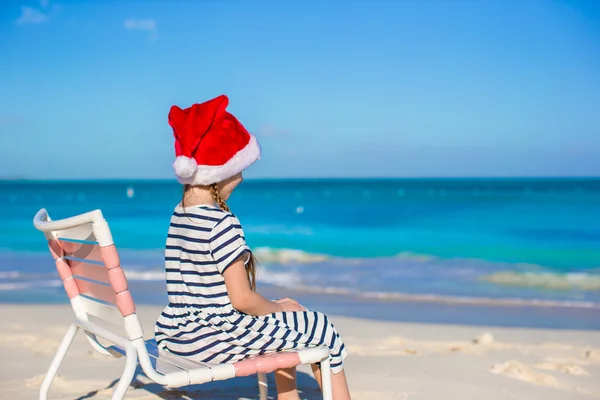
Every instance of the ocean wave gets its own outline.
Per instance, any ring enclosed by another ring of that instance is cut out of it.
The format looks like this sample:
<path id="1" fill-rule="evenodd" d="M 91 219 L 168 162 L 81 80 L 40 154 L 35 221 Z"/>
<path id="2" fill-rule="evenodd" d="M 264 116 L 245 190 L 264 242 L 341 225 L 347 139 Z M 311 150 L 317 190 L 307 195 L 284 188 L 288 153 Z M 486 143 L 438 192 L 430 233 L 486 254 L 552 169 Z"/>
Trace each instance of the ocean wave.
<path id="1" fill-rule="evenodd" d="M 22 274 L 18 271 L 4 271 L 0 272 L 0 279 L 12 279 L 19 278 L 21 275 Z"/>
<path id="2" fill-rule="evenodd" d="M 164 270 L 145 270 L 147 271 L 139 270 L 128 270 L 124 268 L 125 274 L 128 280 L 139 281 L 165 281 L 166 277 Z"/>
<path id="3" fill-rule="evenodd" d="M 270 271 L 264 275 L 259 269 L 259 279 L 260 283 L 271 285 L 308 293 L 350 296 L 356 298 L 384 301 L 399 301 L 471 305 L 504 306 L 567 307 L 593 309 L 600 309 L 600 304 L 592 301 L 540 299 L 514 298 L 493 298 L 489 297 L 448 295 L 421 293 L 388 292 L 378 291 L 358 291 L 354 288 L 349 288 L 329 286 L 322 286 L 302 284 L 302 275 L 298 272 L 276 272 Z M 63 283 L 58 279 L 49 279 L 45 280 L 34 280 L 11 282 L 0 282 L 0 291 L 26 290 L 30 289 L 60 287 Z M 131 270 L 126 272 L 127 278 L 133 281 L 165 281 L 164 271 L 154 270 L 147 271 Z M 581 279 L 588 279 L 582 277 L 572 278 L 573 282 L 577 282 Z"/>
<path id="4" fill-rule="evenodd" d="M 324 262 L 335 258 L 339 261 L 345 261 L 351 264 L 359 263 L 365 259 L 358 258 L 340 257 L 322 253 L 313 253 L 302 250 L 286 248 L 257 247 L 253 251 L 260 263 L 285 265 L 288 264 L 307 264 Z M 437 256 L 417 253 L 409 251 L 405 251 L 397 254 L 393 258 L 401 261 L 420 262 L 432 262 L 440 259 Z M 378 257 L 381 258 L 391 258 L 389 257 Z"/>
<path id="5" fill-rule="evenodd" d="M 564 300 L 538 299 L 508 298 L 498 298 L 467 296 L 460 296 L 429 294 L 420 294 L 397 292 L 382 292 L 372 291 L 360 292 L 355 290 L 338 287 L 315 286 L 303 285 L 293 285 L 281 277 L 271 284 L 274 285 L 309 293 L 322 294 L 343 295 L 357 298 L 372 299 L 383 301 L 403 301 L 435 303 L 473 305 L 500 306 L 523 306 L 546 307 L 564 307 L 594 309 L 600 309 L 600 304 L 590 301 Z M 283 282 L 283 284 L 277 285 L 277 281 Z"/>
<path id="6" fill-rule="evenodd" d="M 43 281 L 30 281 L 8 282 L 0 282 L 0 291 L 22 290 L 33 289 L 54 287 L 58 287 L 62 285 L 62 282 L 59 280 L 47 280 Z"/>
<path id="7" fill-rule="evenodd" d="M 394 257 L 397 259 L 416 262 L 430 262 L 439 259 L 438 257 L 431 255 L 425 254 L 421 254 L 409 251 L 406 251 L 399 253 Z"/>
<path id="8" fill-rule="evenodd" d="M 574 290 L 593 291 L 600 290 L 600 275 L 594 275 L 587 273 L 567 273 L 563 274 L 548 272 L 527 272 L 502 271 L 480 277 L 483 280 L 497 284 L 509 286 L 532 287 L 556 290 Z"/>
<path id="9" fill-rule="evenodd" d="M 259 247 L 254 249 L 254 253 L 260 263 L 269 264 L 279 264 L 283 265 L 292 264 L 307 264 L 323 262 L 332 258 L 331 256 L 323 254 L 311 253 L 300 250 L 290 249 L 277 249 L 266 247 Z"/>
<path id="10" fill-rule="evenodd" d="M 351 297 L 383 301 L 404 301 L 472 305 L 505 306 L 526 306 L 549 307 L 567 307 L 600 309 L 600 304 L 592 301 L 566 300 L 540 299 L 532 299 L 513 297 L 496 298 L 480 296 L 443 295 L 439 294 L 372 291 L 359 291 L 354 288 L 347 288 L 336 286 L 322 286 L 302 284 L 302 277 L 296 272 L 276 272 L 271 271 L 267 274 L 259 274 L 259 282 L 292 290 L 296 290 L 309 293 L 351 296 Z"/>
<path id="11" fill-rule="evenodd" d="M 290 288 L 295 288 L 298 282 L 301 282 L 301 277 L 298 273 L 294 272 L 278 272 L 268 271 L 268 272 L 263 269 L 259 269 L 257 272 L 257 278 L 260 283 L 264 283 L 276 286 Z"/>

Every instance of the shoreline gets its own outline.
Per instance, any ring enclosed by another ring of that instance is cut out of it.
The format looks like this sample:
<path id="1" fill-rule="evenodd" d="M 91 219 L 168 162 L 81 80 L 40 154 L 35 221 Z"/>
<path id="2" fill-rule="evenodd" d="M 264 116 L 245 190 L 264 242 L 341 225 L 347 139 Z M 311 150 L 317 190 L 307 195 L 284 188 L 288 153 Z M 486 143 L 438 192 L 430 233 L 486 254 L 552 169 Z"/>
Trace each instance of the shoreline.
<path id="1" fill-rule="evenodd" d="M 352 318 L 364 318 L 380 322 L 416 323 L 438 325 L 458 325 L 474 327 L 485 326 L 537 329 L 600 331 L 600 308 L 558 307 L 519 304 L 493 305 L 482 303 L 458 303 L 438 301 L 418 301 L 407 299 L 387 299 L 364 297 L 360 295 L 316 292 L 259 283 L 258 290 L 263 296 L 272 299 L 287 297 L 293 297 L 308 308 L 329 314 Z M 10 293 L 0 290 L 0 304 L 15 305 L 37 304 L 60 305 L 67 305 L 68 301 L 61 285 L 57 287 L 37 289 L 33 296 L 26 291 L 17 291 Z M 151 281 L 137 281 L 131 280 L 130 287 L 136 303 L 145 307 L 165 307 L 168 302 L 163 283 Z"/>
<path id="2" fill-rule="evenodd" d="M 347 289 L 331 287 L 316 287 L 305 285 L 300 285 L 291 287 L 276 285 L 271 285 L 284 290 L 293 290 L 299 292 L 329 295 L 349 295 L 357 298 L 370 299 L 385 302 L 404 302 L 427 303 L 444 304 L 493 306 L 503 307 L 507 306 L 518 307 L 577 308 L 581 309 L 600 310 L 600 304 L 590 301 L 564 300 L 534 299 L 510 297 L 500 297 L 496 298 L 488 297 L 466 296 L 420 293 L 392 292 L 360 292 L 353 295 L 351 290 Z"/>
<path id="3" fill-rule="evenodd" d="M 483 397 L 489 400 L 528 399 L 583 400 L 600 398 L 600 336 L 591 331 L 509 328 L 388 322 L 346 317 L 330 314 L 330 318 L 339 330 L 350 352 L 345 365 L 353 400 L 431 399 L 444 398 L 451 392 L 453 398 L 476 400 Z M 0 308 L 0 318 L 8 323 L 0 325 L 0 345 L 4 361 L 0 366 L 0 398 L 37 399 L 37 391 L 61 338 L 74 316 L 70 305 L 7 305 Z M 78 334 L 68 353 L 50 392 L 53 399 L 110 399 L 110 386 L 122 371 L 123 361 L 103 357 L 93 351 L 82 334 Z M 139 374 L 126 398 L 147 400 L 196 398 L 225 400 L 257 398 L 255 377 L 239 378 L 168 391 Z M 312 400 L 320 399 L 317 387 L 307 368 L 301 367 L 298 372 L 298 385 L 303 399 Z M 146 339 L 152 338 L 154 321 L 161 311 L 161 306 L 139 305 L 137 311 L 143 325 Z M 269 395 L 275 394 L 273 385 Z"/>
<path id="4" fill-rule="evenodd" d="M 265 285 L 273 285 L 301 292 L 309 292 L 318 295 L 335 294 L 387 301 L 427 302 L 463 305 L 518 306 L 561 308 L 581 308 L 600 310 L 600 271 L 595 269 L 575 272 L 553 270 L 539 265 L 454 257 L 446 258 L 425 254 L 403 252 L 390 257 L 369 257 L 359 258 L 335 256 L 285 248 L 258 247 L 254 250 L 263 262 L 259 271 L 259 282 Z M 0 299 L 10 297 L 10 292 L 62 285 L 53 264 L 42 245 L 39 251 L 13 250 L 0 250 Z M 152 282 L 159 288 L 164 282 L 163 250 L 151 249 L 121 249 L 120 253 L 129 281 Z M 25 262 L 29 268 L 18 267 Z"/>

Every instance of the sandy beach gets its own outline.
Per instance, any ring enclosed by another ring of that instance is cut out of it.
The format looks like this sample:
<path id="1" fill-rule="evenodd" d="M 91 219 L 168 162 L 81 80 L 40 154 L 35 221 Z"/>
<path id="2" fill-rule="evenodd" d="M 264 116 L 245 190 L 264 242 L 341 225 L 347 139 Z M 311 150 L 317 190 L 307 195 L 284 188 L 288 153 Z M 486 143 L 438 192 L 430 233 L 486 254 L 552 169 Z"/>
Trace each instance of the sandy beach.
<path id="1" fill-rule="evenodd" d="M 482 399 L 538 399 L 551 400 L 600 399 L 600 335 L 594 331 L 540 330 L 533 329 L 482 327 L 384 322 L 331 316 L 343 336 L 352 355 L 347 360 L 347 372 L 354 399 Z M 3 361 L 0 365 L 0 399 L 35 399 L 44 375 L 61 338 L 73 317 L 70 307 L 61 305 L 1 305 L 0 310 L 0 349 Z M 80 333 L 72 346 L 50 392 L 51 399 L 110 399 L 112 386 L 118 377 L 123 365 L 123 359 L 110 359 L 95 353 Z M 169 391 L 149 381 L 144 375 L 138 375 L 130 388 L 127 399 L 256 399 L 258 394 L 254 377 L 243 378 Z M 320 399 L 319 392 L 307 369 L 303 368 L 297 373 L 302 399 Z M 152 337 L 154 321 L 161 309 L 155 306 L 140 306 L 138 312 L 143 322 L 147 339 Z M 269 397 L 276 396 L 273 385 Z"/>

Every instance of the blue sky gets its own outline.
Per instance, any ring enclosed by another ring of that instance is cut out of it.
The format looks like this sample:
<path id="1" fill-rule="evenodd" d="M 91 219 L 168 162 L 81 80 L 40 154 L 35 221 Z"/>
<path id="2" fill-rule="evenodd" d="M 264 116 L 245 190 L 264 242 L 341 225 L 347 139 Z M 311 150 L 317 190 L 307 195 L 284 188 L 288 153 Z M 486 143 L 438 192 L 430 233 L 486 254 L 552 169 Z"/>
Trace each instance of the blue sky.
<path id="1" fill-rule="evenodd" d="M 9 0 L 0 4 L 0 176 L 40 178 L 172 178 L 173 138 L 166 119 L 171 104 L 186 107 L 224 93 L 230 97 L 230 111 L 262 141 L 263 159 L 249 169 L 247 177 L 533 176 L 600 175 L 600 1 L 481 0 L 477 1 L 189 1 L 20 2 Z"/>

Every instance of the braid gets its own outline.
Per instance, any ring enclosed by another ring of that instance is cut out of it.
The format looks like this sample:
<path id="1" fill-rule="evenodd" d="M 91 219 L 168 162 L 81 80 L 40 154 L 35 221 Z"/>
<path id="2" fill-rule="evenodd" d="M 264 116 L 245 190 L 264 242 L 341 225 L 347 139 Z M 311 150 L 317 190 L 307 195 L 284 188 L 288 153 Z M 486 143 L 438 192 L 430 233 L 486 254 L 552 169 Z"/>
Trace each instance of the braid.
<path id="1" fill-rule="evenodd" d="M 252 252 L 249 260 L 245 266 L 248 278 L 250 285 L 252 291 L 256 291 L 256 278 L 257 260 Z M 216 183 L 212 183 L 209 187 L 213 199 L 219 206 L 223 210 L 230 213 L 231 212 L 229 208 L 225 202 L 221 197 Z"/>
<path id="2" fill-rule="evenodd" d="M 212 196 L 214 200 L 219 206 L 222 210 L 229 212 L 230 212 L 230 210 L 226 203 L 222 199 L 219 193 L 218 187 L 216 183 L 214 183 L 210 185 L 210 191 Z"/>

